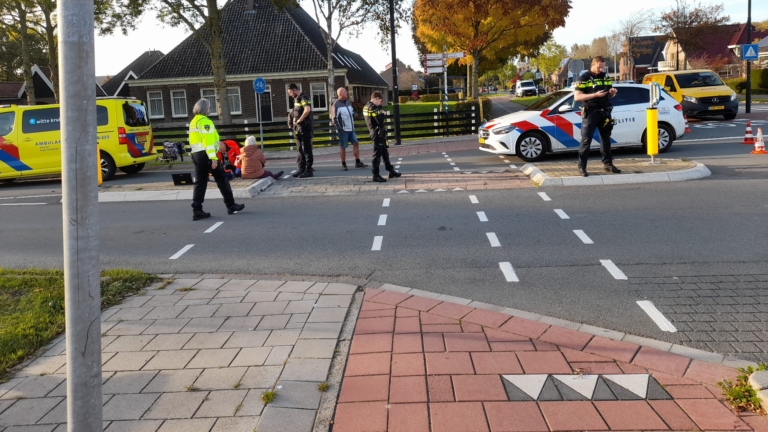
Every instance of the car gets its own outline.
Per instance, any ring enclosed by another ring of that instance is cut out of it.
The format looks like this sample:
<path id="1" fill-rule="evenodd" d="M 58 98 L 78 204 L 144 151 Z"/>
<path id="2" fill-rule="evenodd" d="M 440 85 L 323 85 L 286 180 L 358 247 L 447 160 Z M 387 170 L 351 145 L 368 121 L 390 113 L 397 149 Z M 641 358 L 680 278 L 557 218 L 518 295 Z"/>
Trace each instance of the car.
<path id="1" fill-rule="evenodd" d="M 61 155 L 60 104 L 31 106 L 11 105 L 0 106 L 0 180 L 7 182 L 16 179 L 61 174 Z M 111 180 L 118 169 L 127 174 L 137 173 L 143 169 L 146 162 L 154 160 L 158 157 L 153 150 L 154 138 L 146 106 L 142 101 L 131 98 L 98 98 L 96 102 L 97 139 L 103 180 Z"/>
<path id="2" fill-rule="evenodd" d="M 526 162 L 540 161 L 549 153 L 571 152 L 577 151 L 580 145 L 582 120 L 580 111 L 582 102 L 574 102 L 574 92 L 571 88 L 551 93 L 525 110 L 490 120 L 478 128 L 479 150 L 499 155 L 516 155 Z M 635 84 L 622 84 L 613 86 L 619 91 L 611 101 L 614 106 L 612 116 L 616 123 L 611 136 L 612 147 L 637 146 L 645 146 L 646 134 L 646 109 L 649 105 L 650 97 L 650 86 Z M 670 149 L 674 140 L 682 137 L 685 132 L 685 122 L 681 105 L 670 95 L 663 91 L 658 107 L 659 152 L 664 153 Z M 596 130 L 591 147 L 599 148 L 599 137 Z"/>
<path id="3" fill-rule="evenodd" d="M 708 70 L 684 70 L 650 74 L 646 75 L 643 79 L 644 85 L 655 81 L 680 103 L 686 116 L 696 118 L 723 115 L 724 119 L 731 120 L 737 116 L 739 108 L 739 102 L 736 93 L 722 81 L 715 72 Z"/>
<path id="4" fill-rule="evenodd" d="M 521 80 L 516 82 L 515 93 L 516 97 L 532 96 L 536 96 L 538 92 L 537 88 L 535 84 L 532 80 Z"/>

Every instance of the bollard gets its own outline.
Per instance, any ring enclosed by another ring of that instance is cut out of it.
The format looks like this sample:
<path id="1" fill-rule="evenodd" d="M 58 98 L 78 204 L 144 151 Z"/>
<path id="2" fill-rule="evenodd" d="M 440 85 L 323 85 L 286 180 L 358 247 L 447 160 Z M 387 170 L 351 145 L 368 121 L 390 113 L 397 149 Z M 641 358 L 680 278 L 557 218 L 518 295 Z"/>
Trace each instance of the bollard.
<path id="1" fill-rule="evenodd" d="M 98 143 L 97 144 L 97 175 L 98 183 L 97 183 L 99 186 L 102 185 L 103 179 L 102 169 L 101 164 L 100 147 Z"/>
<path id="2" fill-rule="evenodd" d="M 647 108 L 647 124 L 646 141 L 647 153 L 651 158 L 651 163 L 656 163 L 654 158 L 658 153 L 658 109 L 654 107 L 652 108 Z"/>

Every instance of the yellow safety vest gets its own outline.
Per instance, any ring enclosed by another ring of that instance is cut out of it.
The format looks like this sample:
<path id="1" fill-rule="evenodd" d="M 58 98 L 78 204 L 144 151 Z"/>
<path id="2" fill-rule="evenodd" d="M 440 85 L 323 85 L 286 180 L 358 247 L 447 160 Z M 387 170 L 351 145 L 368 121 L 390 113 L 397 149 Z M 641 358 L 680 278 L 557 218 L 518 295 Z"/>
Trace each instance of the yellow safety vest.
<path id="1" fill-rule="evenodd" d="M 210 160 L 218 160 L 217 154 L 218 146 L 220 139 L 213 122 L 205 116 L 201 115 L 196 115 L 190 124 L 189 135 L 189 139 L 192 153 L 200 151 L 205 151 Z"/>

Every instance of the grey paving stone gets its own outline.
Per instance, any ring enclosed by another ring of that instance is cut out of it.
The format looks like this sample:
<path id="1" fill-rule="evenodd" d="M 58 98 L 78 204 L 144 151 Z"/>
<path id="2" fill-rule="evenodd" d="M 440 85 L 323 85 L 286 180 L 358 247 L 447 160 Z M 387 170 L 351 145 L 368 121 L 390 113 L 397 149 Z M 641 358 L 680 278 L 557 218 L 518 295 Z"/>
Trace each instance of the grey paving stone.
<path id="1" fill-rule="evenodd" d="M 113 421 L 105 430 L 105 432 L 156 432 L 163 422 L 160 420 L 139 420 L 137 421 Z"/>
<path id="2" fill-rule="evenodd" d="M 225 297 L 221 298 L 216 298 L 212 299 L 207 303 L 211 305 L 236 304 L 242 301 L 243 297 Z"/>
<path id="3" fill-rule="evenodd" d="M 307 314 L 311 312 L 315 306 L 316 302 L 315 300 L 292 300 L 289 304 L 284 311 L 285 314 L 296 314 L 300 313 L 303 314 Z"/>
<path id="4" fill-rule="evenodd" d="M 272 348 L 272 349 L 264 364 L 267 365 L 284 365 L 289 357 L 294 346 L 276 346 Z"/>
<path id="5" fill-rule="evenodd" d="M 330 284 L 326 283 L 314 283 L 309 289 L 305 291 L 305 293 L 314 294 L 319 294 L 323 292 L 328 286 Z"/>
<path id="6" fill-rule="evenodd" d="M 247 394 L 249 390 L 224 390 L 220 391 L 211 391 L 208 396 L 194 415 L 195 418 L 210 417 L 233 417 Z"/>
<path id="7" fill-rule="evenodd" d="M 733 333 L 734 337 L 740 342 L 760 342 L 761 338 L 756 335 L 757 334 L 751 332 L 741 331 L 742 332 L 737 332 Z"/>
<path id="8" fill-rule="evenodd" d="M 314 283 L 313 282 L 295 281 L 288 281 L 277 289 L 278 292 L 298 292 L 303 293 L 307 291 Z"/>
<path id="9" fill-rule="evenodd" d="M 271 347 L 256 347 L 252 348 L 242 348 L 239 353 L 230 365 L 231 367 L 244 366 L 260 366 L 264 364 L 272 349 Z"/>
<path id="10" fill-rule="evenodd" d="M 303 293 L 281 292 L 280 292 L 275 300 L 278 301 L 291 301 L 302 300 L 304 295 Z"/>
<path id="11" fill-rule="evenodd" d="M 215 419 L 190 419 L 188 420 L 171 420 L 164 422 L 162 427 L 157 432 L 208 432 L 215 422 Z"/>
<path id="12" fill-rule="evenodd" d="M 12 389 L 26 379 L 26 377 L 21 377 L 17 375 L 16 377 L 10 379 L 6 382 L 0 384 L 0 397 L 6 393 Z"/>
<path id="13" fill-rule="evenodd" d="M 669 352 L 702 361 L 714 363 L 718 364 L 722 361 L 724 357 L 722 354 L 714 353 L 694 348 L 681 345 L 673 345 Z"/>
<path id="14" fill-rule="evenodd" d="M 51 432 L 58 426 L 54 424 L 49 425 L 22 426 L 12 426 L 4 430 L 3 432 Z"/>
<path id="15" fill-rule="evenodd" d="M 199 333 L 194 335 L 184 347 L 184 349 L 214 349 L 221 348 L 231 335 L 231 332 L 218 332 L 216 333 Z"/>
<path id="16" fill-rule="evenodd" d="M 316 414 L 316 410 L 309 410 L 288 408 L 272 407 L 265 409 L 258 428 L 258 432 L 283 432 L 287 431 L 296 432 L 311 432 L 313 427 Z"/>
<path id="17" fill-rule="evenodd" d="M 309 316 L 308 312 L 305 314 L 292 314 L 290 320 L 289 319 L 289 324 L 305 324 Z"/>
<path id="18" fill-rule="evenodd" d="M 324 382 L 327 378 L 331 360 L 329 359 L 295 359 L 291 358 L 286 365 L 282 375 L 282 379 L 293 381 L 307 381 Z"/>
<path id="19" fill-rule="evenodd" d="M 343 322 L 331 323 L 312 323 L 308 322 L 304 327 L 299 337 L 301 339 L 338 339 Z"/>
<path id="20" fill-rule="evenodd" d="M 118 353 L 108 361 L 106 362 L 102 368 L 103 371 L 136 371 L 143 368 L 157 352 L 155 351 L 141 351 L 139 352 L 122 352 Z"/>
<path id="21" fill-rule="evenodd" d="M 148 313 L 152 311 L 153 307 L 149 306 L 149 307 L 143 306 L 145 307 L 136 307 L 132 308 L 126 307 L 122 308 L 115 313 L 110 316 L 106 321 L 121 321 L 140 320 L 145 317 Z"/>
<path id="22" fill-rule="evenodd" d="M 194 290 L 187 291 L 182 301 L 195 300 L 209 300 L 215 297 L 218 291 L 212 290 Z"/>
<path id="23" fill-rule="evenodd" d="M 197 333 L 216 332 L 218 329 L 224 322 L 226 318 L 193 318 L 179 333 Z"/>
<path id="24" fill-rule="evenodd" d="M 213 299 L 184 299 L 179 301 L 175 304 L 178 306 L 186 306 L 205 305 L 209 304 L 209 302 Z"/>
<path id="25" fill-rule="evenodd" d="M 291 329 L 289 330 L 273 330 L 270 335 L 268 339 L 265 341 L 264 346 L 295 345 L 302 330 L 295 329 Z"/>
<path id="26" fill-rule="evenodd" d="M 235 387 L 240 388 L 239 384 L 243 376 L 247 372 L 247 367 L 230 367 L 226 368 L 221 368 L 205 369 L 194 383 L 194 386 L 201 390 L 228 390 L 235 389 Z"/>
<path id="27" fill-rule="evenodd" d="M 181 370 L 162 370 L 158 372 L 149 384 L 144 387 L 142 393 L 159 393 L 180 392 L 187 391 L 194 383 L 202 372 L 202 369 L 185 369 Z"/>
<path id="28" fill-rule="evenodd" d="M 229 279 L 210 278 L 206 278 L 191 286 L 197 290 L 216 290 L 229 281 L 227 280 Z"/>
<path id="29" fill-rule="evenodd" d="M 260 417 L 256 416 L 254 417 L 239 417 L 219 418 L 211 432 L 252 432 L 256 430 Z"/>
<path id="30" fill-rule="evenodd" d="M 269 330 L 265 331 L 235 331 L 225 344 L 224 348 L 258 347 L 262 346 L 269 336 L 271 332 Z"/>
<path id="31" fill-rule="evenodd" d="M 306 294 L 306 293 L 302 296 L 302 300 L 315 300 L 319 299 L 319 294 Z"/>
<path id="32" fill-rule="evenodd" d="M 291 358 L 305 358 L 326 359 L 330 359 L 333 357 L 336 346 L 336 340 L 330 339 L 303 339 L 296 342 L 292 352 Z"/>
<path id="33" fill-rule="evenodd" d="M 245 291 L 249 289 L 257 281 L 253 280 L 232 279 L 218 289 L 225 291 Z"/>
<path id="34" fill-rule="evenodd" d="M 135 297 L 130 297 L 120 304 L 115 306 L 119 308 L 135 308 L 143 306 L 147 302 L 152 299 L 152 296 L 133 296 Z"/>
<path id="35" fill-rule="evenodd" d="M 311 313 L 307 321 L 309 323 L 343 323 L 346 316 L 347 310 L 343 308 L 315 308 Z"/>
<path id="36" fill-rule="evenodd" d="M 255 303 L 236 303 L 232 304 L 224 304 L 215 312 L 214 317 L 247 317 L 254 304 Z"/>
<path id="37" fill-rule="evenodd" d="M 156 376 L 156 371 L 132 371 L 128 372 L 116 372 L 102 387 L 104 394 L 117 394 L 140 393 L 146 386 Z"/>
<path id="38" fill-rule="evenodd" d="M 214 299 L 237 298 L 241 299 L 245 297 L 248 293 L 248 291 L 240 290 L 229 290 L 227 291 L 219 291 Z"/>
<path id="39" fill-rule="evenodd" d="M 357 286 L 349 284 L 339 283 L 329 283 L 325 288 L 322 293 L 325 294 L 334 294 L 349 295 L 354 294 L 357 289 Z"/>
<path id="40" fill-rule="evenodd" d="M 158 307 L 154 307 L 148 314 L 144 316 L 144 319 L 150 319 L 154 320 L 161 319 L 170 319 L 177 318 L 179 314 L 183 312 L 186 306 L 160 306 Z"/>
<path id="41" fill-rule="evenodd" d="M 114 396 L 104 405 L 103 412 L 104 420 L 137 420 L 141 418 L 149 408 L 158 398 L 159 394 L 120 394 Z"/>
<path id="42" fill-rule="evenodd" d="M 59 355 L 55 356 L 40 357 L 32 362 L 16 375 L 18 377 L 35 376 L 39 376 L 42 374 L 52 374 L 66 364 L 66 355 Z M 1 397 L 3 392 L 2 388 L 2 384 L 0 384 L 0 395 Z"/>
<path id="43" fill-rule="evenodd" d="M 155 336 L 150 343 L 144 346 L 143 350 L 148 351 L 154 351 L 179 350 L 195 335 L 191 334 L 161 334 Z"/>
<path id="44" fill-rule="evenodd" d="M 249 291 L 249 293 L 244 297 L 242 301 L 251 303 L 260 302 L 274 302 L 279 294 L 278 292 L 273 292 Z"/>
<path id="45" fill-rule="evenodd" d="M 765 352 L 754 343 L 750 342 L 731 342 L 731 345 L 733 345 L 739 353 L 760 353 Z"/>
<path id="46" fill-rule="evenodd" d="M 248 291 L 267 292 L 273 292 L 277 290 L 281 286 L 286 282 L 284 281 L 259 280 L 248 288 Z"/>
<path id="47" fill-rule="evenodd" d="M 140 351 L 156 336 L 152 335 L 136 335 L 134 336 L 120 336 L 101 350 L 104 352 Z"/>
<path id="48" fill-rule="evenodd" d="M 264 406 L 261 400 L 261 393 L 267 389 L 249 389 L 247 395 L 243 401 L 240 408 L 236 413 L 236 417 L 247 417 L 260 416 L 263 410 Z"/>
<path id="49" fill-rule="evenodd" d="M 190 319 L 160 319 L 154 321 L 154 323 L 143 331 L 143 334 L 164 334 L 179 333 L 180 330 L 190 322 Z"/>
<path id="50" fill-rule="evenodd" d="M 151 300 L 145 304 L 145 306 L 160 307 L 168 307 L 176 305 L 184 296 L 181 294 L 173 294 L 169 295 L 156 296 Z"/>
<path id="51" fill-rule="evenodd" d="M 317 410 L 319 406 L 322 394 L 318 389 L 319 382 L 313 382 L 291 381 L 282 380 L 278 382 L 277 396 L 274 401 L 270 403 L 270 407 L 297 408 Z"/>
<path id="52" fill-rule="evenodd" d="M 265 389 L 272 388 L 278 380 L 283 369 L 283 366 L 257 366 L 253 367 L 249 367 L 247 371 L 240 381 L 241 385 L 241 388 L 252 389 Z"/>
<path id="53" fill-rule="evenodd" d="M 284 329 L 290 319 L 291 315 L 269 315 L 263 317 L 259 323 L 257 327 L 258 330 L 279 329 Z"/>
<path id="54" fill-rule="evenodd" d="M 197 350 L 169 350 L 167 351 L 160 351 L 142 368 L 144 370 L 184 369 L 192 358 L 197 354 Z"/>
<path id="55" fill-rule="evenodd" d="M 208 318 L 212 317 L 215 312 L 222 306 L 218 305 L 197 305 L 195 306 L 188 306 L 179 316 L 179 318 Z"/>
<path id="56" fill-rule="evenodd" d="M 182 288 L 192 287 L 201 281 L 199 278 L 177 278 L 165 287 L 165 290 L 172 291 Z"/>
<path id="57" fill-rule="evenodd" d="M 189 391 L 191 392 L 171 393 L 165 393 L 160 396 L 143 417 L 143 419 L 176 419 L 191 418 L 208 394 L 206 391 Z"/>
<path id="58" fill-rule="evenodd" d="M 241 331 L 252 331 L 257 328 L 258 324 L 262 318 L 261 316 L 243 316 L 239 317 L 228 317 L 218 330 L 219 332 L 228 331 L 238 332 Z"/>
<path id="59" fill-rule="evenodd" d="M 33 425 L 64 399 L 61 397 L 48 397 L 50 398 L 28 399 L 24 399 L 18 400 L 12 405 L 0 414 L 0 427 L 7 426 Z"/>
<path id="60" fill-rule="evenodd" d="M 10 407 L 11 406 L 17 401 L 15 400 L 0 400 L 0 414 Z"/>
<path id="61" fill-rule="evenodd" d="M 288 305 L 288 301 L 276 301 L 272 302 L 259 302 L 254 305 L 249 314 L 253 316 L 276 315 L 282 314 L 285 309 Z"/>
<path id="62" fill-rule="evenodd" d="M 706 343 L 712 351 L 723 354 L 734 353 L 736 352 L 735 348 L 729 343 L 725 342 L 708 342 Z"/>
<path id="63" fill-rule="evenodd" d="M 109 335 L 119 336 L 124 335 L 138 335 L 145 331 L 149 327 L 154 323 L 150 320 L 141 320 L 139 321 L 125 321 L 113 323 L 114 322 L 108 322 L 102 323 L 102 333 Z M 115 324 L 106 331 L 105 326 Z"/>
<path id="64" fill-rule="evenodd" d="M 188 363 L 187 368 L 201 368 L 205 369 L 210 368 L 216 368 L 227 367 L 238 353 L 239 349 L 235 348 L 225 349 L 211 349 L 199 350 L 193 359 Z"/>

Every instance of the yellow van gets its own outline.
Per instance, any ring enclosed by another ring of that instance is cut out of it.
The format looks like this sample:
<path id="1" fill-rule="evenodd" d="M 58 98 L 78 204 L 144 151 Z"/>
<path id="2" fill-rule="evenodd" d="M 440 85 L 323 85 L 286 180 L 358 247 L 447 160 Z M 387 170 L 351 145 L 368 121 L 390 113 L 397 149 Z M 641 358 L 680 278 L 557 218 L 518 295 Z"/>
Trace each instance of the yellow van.
<path id="1" fill-rule="evenodd" d="M 25 106 L 16 105 L 0 106 L 0 181 L 12 181 L 18 178 L 23 178 L 61 174 L 61 159 L 60 104 Z M 103 180 L 110 180 L 118 169 L 127 174 L 137 173 L 144 168 L 146 162 L 156 159 L 153 149 L 154 140 L 150 123 L 145 105 L 140 100 L 120 98 L 97 99 L 97 137 L 100 150 L 102 174 Z"/>
<path id="2" fill-rule="evenodd" d="M 721 80 L 718 75 L 710 70 L 684 70 L 655 73 L 646 75 L 643 80 L 643 84 L 648 84 L 655 81 L 680 103 L 686 116 L 691 117 L 703 117 L 721 115 L 727 120 L 734 119 L 738 113 L 739 104 L 736 93 Z"/>

